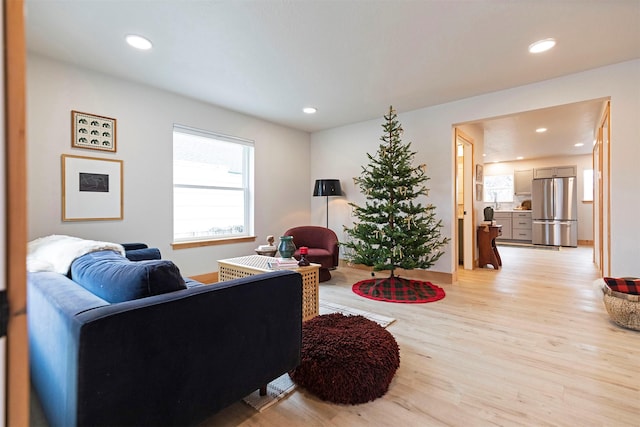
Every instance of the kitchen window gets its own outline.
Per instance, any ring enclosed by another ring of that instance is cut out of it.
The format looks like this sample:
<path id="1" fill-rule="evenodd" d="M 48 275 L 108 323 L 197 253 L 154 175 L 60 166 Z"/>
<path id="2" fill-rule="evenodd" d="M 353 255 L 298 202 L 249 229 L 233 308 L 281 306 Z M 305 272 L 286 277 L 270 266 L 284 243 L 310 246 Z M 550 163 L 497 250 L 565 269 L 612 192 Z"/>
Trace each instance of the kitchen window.
<path id="1" fill-rule="evenodd" d="M 173 188 L 174 242 L 213 240 L 251 236 L 253 227 L 253 191 L 254 145 L 252 141 L 174 124 L 173 133 Z"/>
<path id="2" fill-rule="evenodd" d="M 507 174 L 503 175 L 489 175 L 484 177 L 484 203 L 494 203 L 513 202 L 514 190 L 514 178 L 513 174 Z"/>

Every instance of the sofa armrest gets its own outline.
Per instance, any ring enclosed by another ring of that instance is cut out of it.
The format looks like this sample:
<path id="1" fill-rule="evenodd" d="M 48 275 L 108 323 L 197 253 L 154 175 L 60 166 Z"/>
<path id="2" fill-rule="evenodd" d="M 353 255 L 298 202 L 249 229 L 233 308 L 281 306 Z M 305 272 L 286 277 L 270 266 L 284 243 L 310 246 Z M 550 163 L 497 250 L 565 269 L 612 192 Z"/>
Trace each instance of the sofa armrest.
<path id="1" fill-rule="evenodd" d="M 97 308 L 78 314 L 72 327 L 79 343 L 77 389 L 77 423 L 83 425 L 156 425 L 193 424 L 241 398 L 298 365 L 300 358 L 302 314 L 302 278 L 297 272 L 278 271 L 215 284 Z"/>
<path id="2" fill-rule="evenodd" d="M 70 418 L 69 414 L 75 414 L 76 400 L 71 397 L 76 395 L 76 383 L 65 379 L 77 377 L 78 355 L 78 342 L 72 331 L 75 318 L 82 311 L 108 306 L 109 304 L 61 274 L 50 272 L 27 273 L 27 290 L 29 357 L 31 381 L 40 399 L 46 416 L 52 425 L 75 425 L 75 417 Z"/>

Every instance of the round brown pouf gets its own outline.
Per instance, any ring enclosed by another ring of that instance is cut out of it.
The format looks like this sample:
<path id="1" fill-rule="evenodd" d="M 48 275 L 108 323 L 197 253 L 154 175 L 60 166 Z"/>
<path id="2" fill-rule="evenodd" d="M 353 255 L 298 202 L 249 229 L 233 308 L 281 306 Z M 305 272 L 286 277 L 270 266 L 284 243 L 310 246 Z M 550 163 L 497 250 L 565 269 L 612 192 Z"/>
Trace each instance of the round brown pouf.
<path id="1" fill-rule="evenodd" d="M 322 400 L 343 404 L 358 404 L 368 402 L 384 395 L 399 365 L 399 348 L 393 336 L 378 324 L 362 316 L 347 316 L 336 313 L 316 317 L 303 323 L 302 338 L 301 364 L 289 374 L 294 382 Z"/>

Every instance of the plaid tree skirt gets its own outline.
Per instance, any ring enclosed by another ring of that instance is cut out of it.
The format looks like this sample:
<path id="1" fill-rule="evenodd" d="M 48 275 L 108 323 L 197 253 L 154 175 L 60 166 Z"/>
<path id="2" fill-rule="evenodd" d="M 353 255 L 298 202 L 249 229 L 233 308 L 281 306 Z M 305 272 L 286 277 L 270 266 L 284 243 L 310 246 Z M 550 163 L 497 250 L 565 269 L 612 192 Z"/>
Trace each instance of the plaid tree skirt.
<path id="1" fill-rule="evenodd" d="M 443 289 L 429 282 L 402 278 L 394 276 L 382 279 L 368 279 L 355 283 L 352 288 L 353 292 L 363 297 L 375 300 L 400 303 L 426 303 L 436 301 L 445 297 L 445 293 Z"/>

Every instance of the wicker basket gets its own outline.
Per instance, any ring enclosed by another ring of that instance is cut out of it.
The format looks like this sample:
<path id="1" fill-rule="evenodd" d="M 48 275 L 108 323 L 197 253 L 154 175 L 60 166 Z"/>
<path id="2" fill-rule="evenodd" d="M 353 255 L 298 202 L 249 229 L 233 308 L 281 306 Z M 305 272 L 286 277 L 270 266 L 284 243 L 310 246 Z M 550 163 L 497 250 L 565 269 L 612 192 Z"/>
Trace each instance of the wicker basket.
<path id="1" fill-rule="evenodd" d="M 603 282 L 602 287 L 604 305 L 611 319 L 617 324 L 624 327 L 635 330 L 640 330 L 640 295 L 627 294 L 611 290 L 607 284 Z"/>

